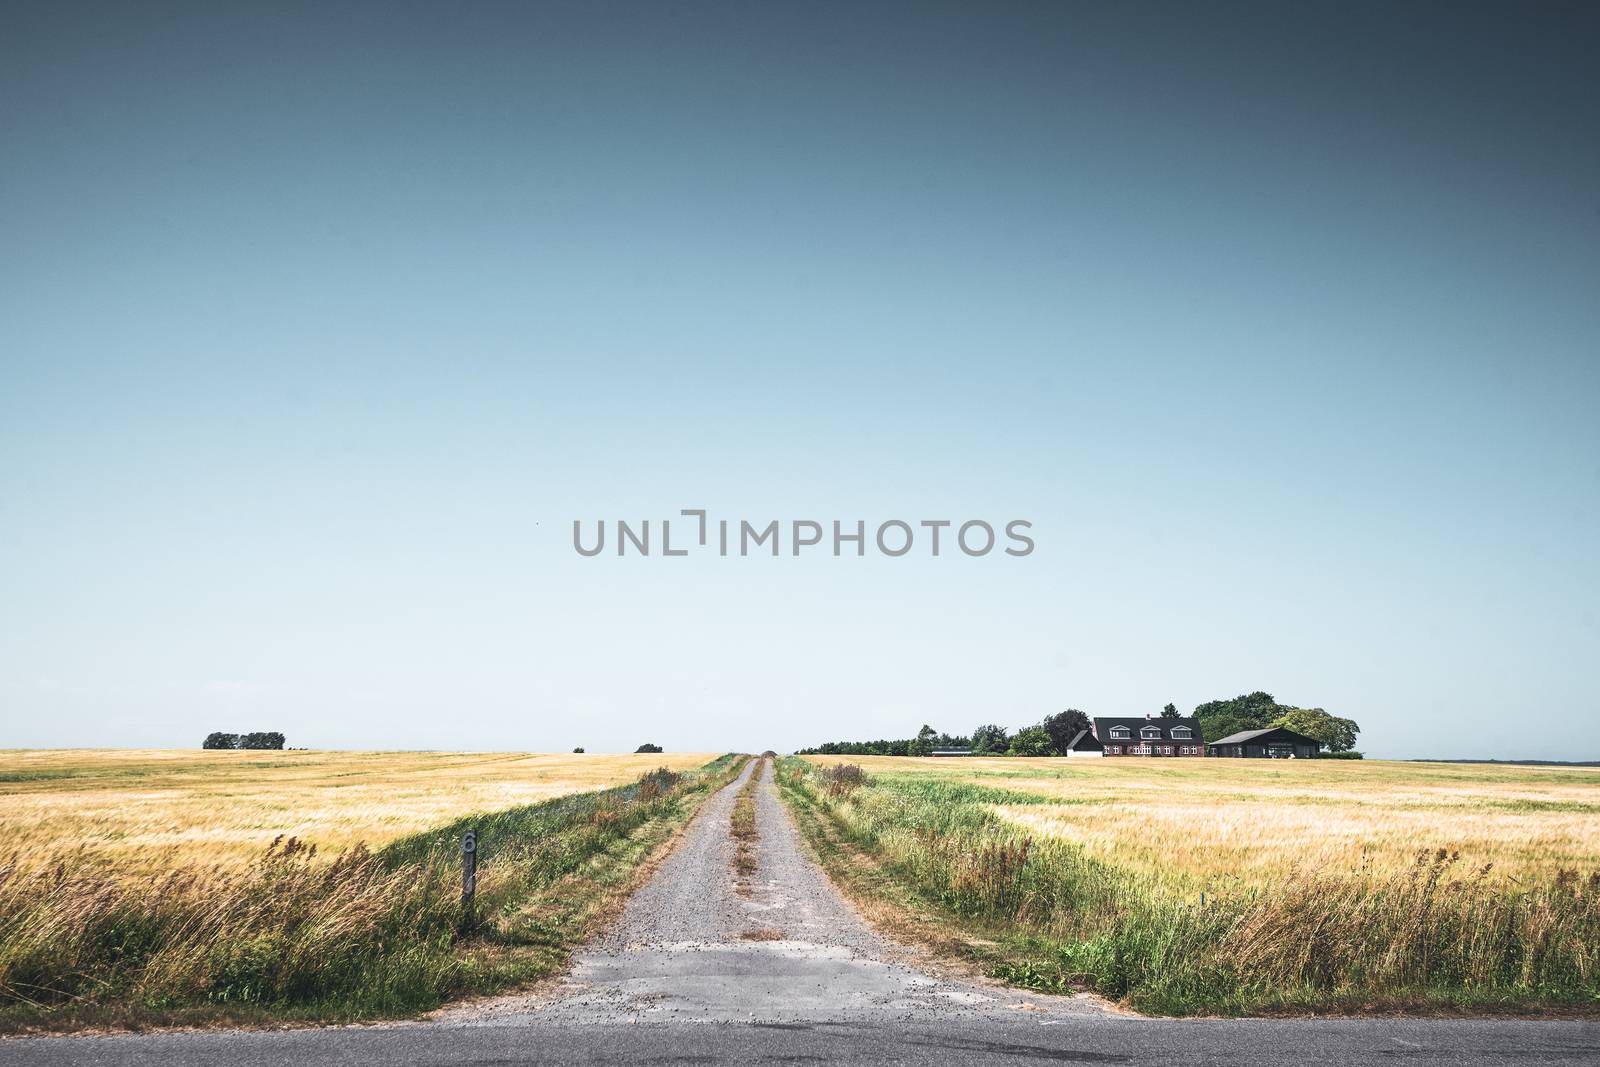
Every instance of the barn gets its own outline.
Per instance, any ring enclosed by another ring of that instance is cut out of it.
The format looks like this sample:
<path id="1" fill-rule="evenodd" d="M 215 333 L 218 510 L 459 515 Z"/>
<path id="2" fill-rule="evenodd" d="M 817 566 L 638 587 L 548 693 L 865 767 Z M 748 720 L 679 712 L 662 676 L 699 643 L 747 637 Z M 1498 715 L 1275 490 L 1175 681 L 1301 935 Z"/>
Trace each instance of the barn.
<path id="1" fill-rule="evenodd" d="M 1075 735 L 1066 747 L 1066 755 L 1070 757 L 1102 757 L 1104 753 L 1104 747 L 1089 730 L 1082 730 Z"/>
<path id="2" fill-rule="evenodd" d="M 1315 739 L 1279 726 L 1275 728 L 1241 731 L 1208 744 L 1209 754 L 1216 757 L 1273 758 L 1314 758 L 1320 753 L 1321 743 Z"/>

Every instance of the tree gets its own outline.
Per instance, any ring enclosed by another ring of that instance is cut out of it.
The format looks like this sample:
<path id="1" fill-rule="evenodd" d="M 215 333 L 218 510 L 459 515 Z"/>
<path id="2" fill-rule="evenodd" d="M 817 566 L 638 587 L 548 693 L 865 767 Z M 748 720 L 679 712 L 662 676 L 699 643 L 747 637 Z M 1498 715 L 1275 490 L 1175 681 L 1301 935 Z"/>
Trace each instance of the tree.
<path id="1" fill-rule="evenodd" d="M 1270 694 L 1259 691 L 1227 700 L 1212 701 L 1195 707 L 1195 715 L 1199 721 L 1203 738 L 1209 743 L 1241 731 L 1267 728 L 1273 720 L 1292 709 L 1278 704 Z"/>
<path id="2" fill-rule="evenodd" d="M 1006 751 L 1009 740 L 1009 733 L 1004 727 L 994 724 L 984 724 L 975 729 L 971 736 L 971 749 L 974 754 L 1001 754 Z"/>
<path id="3" fill-rule="evenodd" d="M 572 750 L 574 754 L 582 754 L 586 751 L 583 746 L 577 746 Z"/>
<path id="4" fill-rule="evenodd" d="M 663 752 L 662 746 L 650 743 L 646 743 L 641 745 L 636 749 L 636 753 L 659 753 Z"/>
<path id="5" fill-rule="evenodd" d="M 240 735 L 224 732 L 211 732 L 202 743 L 202 749 L 213 750 L 234 749 L 239 747 Z"/>
<path id="6" fill-rule="evenodd" d="M 1331 715 L 1321 708 L 1290 708 L 1268 725 L 1275 727 L 1282 727 L 1321 741 L 1330 752 L 1344 752 L 1353 749 L 1361 728 L 1352 720 Z"/>
<path id="7" fill-rule="evenodd" d="M 913 756 L 930 756 L 935 745 L 938 733 L 925 723 L 914 739 L 909 744 L 907 754 Z"/>
<path id="8" fill-rule="evenodd" d="M 1008 751 L 1010 755 L 1023 756 L 1049 756 L 1055 751 L 1050 735 L 1042 725 L 1034 725 L 1019 731 L 1012 737 Z"/>
<path id="9" fill-rule="evenodd" d="M 244 749 L 261 750 L 283 750 L 285 743 L 285 735 L 279 732 L 264 732 L 249 732 L 239 739 L 237 747 Z"/>
<path id="10" fill-rule="evenodd" d="M 1069 742 L 1079 733 L 1090 728 L 1090 722 L 1088 716 L 1080 710 L 1070 708 L 1044 719 L 1042 726 L 1050 739 L 1053 748 L 1058 754 L 1067 755 Z"/>
<path id="11" fill-rule="evenodd" d="M 1176 719 L 1180 717 L 1179 713 L 1174 703 L 1168 703 L 1162 708 L 1161 717 L 1164 719 Z"/>

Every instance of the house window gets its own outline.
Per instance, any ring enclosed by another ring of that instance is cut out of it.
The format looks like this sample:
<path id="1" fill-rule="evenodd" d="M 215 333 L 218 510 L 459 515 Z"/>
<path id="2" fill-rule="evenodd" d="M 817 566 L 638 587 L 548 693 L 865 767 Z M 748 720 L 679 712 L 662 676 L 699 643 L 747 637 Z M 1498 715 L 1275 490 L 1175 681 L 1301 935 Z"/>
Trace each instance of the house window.
<path id="1" fill-rule="evenodd" d="M 1172 737 L 1176 739 L 1188 739 L 1192 737 L 1192 732 L 1189 727 L 1179 726 L 1173 728 L 1171 732 Z"/>
<path id="2" fill-rule="evenodd" d="M 1113 727 L 1111 731 L 1111 737 L 1119 739 L 1127 739 L 1129 736 L 1129 730 L 1125 727 Z"/>
<path id="3" fill-rule="evenodd" d="M 1148 726 L 1141 730 L 1141 736 L 1144 738 L 1160 738 L 1160 727 Z"/>

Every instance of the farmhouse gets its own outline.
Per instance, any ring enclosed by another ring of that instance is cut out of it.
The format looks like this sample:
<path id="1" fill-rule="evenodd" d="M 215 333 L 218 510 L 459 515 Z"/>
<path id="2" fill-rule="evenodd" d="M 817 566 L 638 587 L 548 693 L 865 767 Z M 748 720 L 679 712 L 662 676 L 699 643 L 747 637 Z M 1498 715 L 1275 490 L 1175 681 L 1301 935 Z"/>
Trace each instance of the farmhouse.
<path id="1" fill-rule="evenodd" d="M 1092 721 L 1093 738 L 1102 746 L 1105 756 L 1163 756 L 1178 757 L 1205 756 L 1206 748 L 1198 721 L 1192 717 L 1160 718 L 1146 717 L 1095 717 Z"/>
<path id="2" fill-rule="evenodd" d="M 1302 734 L 1280 727 L 1239 732 L 1210 743 L 1210 754 L 1219 757 L 1271 758 L 1315 758 L 1320 751 L 1321 742 Z"/>

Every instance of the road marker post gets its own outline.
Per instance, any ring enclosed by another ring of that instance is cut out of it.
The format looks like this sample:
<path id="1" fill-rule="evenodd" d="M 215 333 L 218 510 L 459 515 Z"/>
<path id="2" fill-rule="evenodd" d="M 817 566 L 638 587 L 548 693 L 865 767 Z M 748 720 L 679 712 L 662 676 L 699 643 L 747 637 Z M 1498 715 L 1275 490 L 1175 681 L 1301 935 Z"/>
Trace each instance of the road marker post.
<path id="1" fill-rule="evenodd" d="M 477 867 L 477 835 L 474 829 L 468 828 L 463 835 L 461 847 L 463 876 L 462 889 L 462 915 L 461 932 L 463 936 L 469 934 L 475 924 L 475 898 Z"/>

